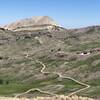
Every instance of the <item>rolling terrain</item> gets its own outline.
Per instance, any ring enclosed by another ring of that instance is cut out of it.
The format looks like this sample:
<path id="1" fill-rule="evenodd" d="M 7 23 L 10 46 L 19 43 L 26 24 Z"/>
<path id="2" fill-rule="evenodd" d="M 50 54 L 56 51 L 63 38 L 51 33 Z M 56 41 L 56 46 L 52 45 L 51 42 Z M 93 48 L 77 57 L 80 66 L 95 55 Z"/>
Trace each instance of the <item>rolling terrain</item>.
<path id="1" fill-rule="evenodd" d="M 59 95 L 67 95 L 67 96 L 74 93 L 78 95 L 90 97 L 100 99 L 100 26 L 93 26 L 77 29 L 66 29 L 55 24 L 47 17 L 42 17 L 42 19 L 39 17 L 37 22 L 42 24 L 32 24 L 34 20 L 30 19 L 31 21 L 24 20 L 18 24 L 18 22 L 10 25 L 6 25 L 4 28 L 0 28 L 0 95 L 3 96 L 12 96 L 17 97 L 15 96 L 24 97 L 49 96 L 54 94 Z M 29 90 L 32 89 L 34 90 L 24 93 Z M 46 66 L 43 70 L 43 65 Z M 18 28 L 18 25 L 22 25 L 20 26 Z M 63 77 L 58 77 L 61 76 Z"/>

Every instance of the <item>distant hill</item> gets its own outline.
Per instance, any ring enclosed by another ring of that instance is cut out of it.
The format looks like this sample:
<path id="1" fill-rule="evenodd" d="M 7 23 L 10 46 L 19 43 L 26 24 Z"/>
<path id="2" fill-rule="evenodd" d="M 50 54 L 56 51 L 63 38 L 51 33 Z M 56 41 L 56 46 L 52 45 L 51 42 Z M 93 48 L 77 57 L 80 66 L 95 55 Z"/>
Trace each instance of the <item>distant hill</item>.
<path id="1" fill-rule="evenodd" d="M 18 28 L 27 27 L 31 27 L 29 26 L 33 27 L 36 26 L 34 27 L 38 26 L 36 27 L 41 26 L 48 26 L 53 25 L 58 26 L 56 22 L 51 18 L 47 16 L 35 16 L 35 17 L 23 19 L 24 20 L 20 20 L 16 22 L 14 22 L 10 24 L 4 26 L 5 29 L 14 30 Z"/>

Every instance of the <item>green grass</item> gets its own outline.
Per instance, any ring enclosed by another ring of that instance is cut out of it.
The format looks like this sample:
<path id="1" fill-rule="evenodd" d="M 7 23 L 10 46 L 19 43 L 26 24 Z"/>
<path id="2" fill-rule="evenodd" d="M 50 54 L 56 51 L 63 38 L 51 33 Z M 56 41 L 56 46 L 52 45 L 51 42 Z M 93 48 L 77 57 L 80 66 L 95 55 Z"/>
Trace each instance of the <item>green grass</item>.
<path id="1" fill-rule="evenodd" d="M 42 87 L 44 85 L 40 85 L 40 82 L 42 81 L 36 81 L 31 84 L 27 84 L 19 82 L 13 82 L 7 85 L 3 84 L 4 85 L 0 85 L 0 95 L 12 95 L 17 93 L 21 93 L 26 91 L 32 88 Z"/>
<path id="2" fill-rule="evenodd" d="M 82 88 L 83 88 L 85 87 L 81 85 L 76 83 L 77 82 L 75 82 L 71 80 L 66 79 L 62 79 L 62 81 L 60 83 L 65 86 L 64 87 L 62 90 L 58 91 L 58 94 L 65 94 L 65 95 L 69 93 L 73 92 Z"/>
<path id="3" fill-rule="evenodd" d="M 27 88 L 24 88 L 28 86 L 23 84 L 17 83 L 11 83 L 13 84 L 5 85 L 0 85 L 0 95 L 10 95 L 14 93 L 25 92 L 23 91 Z"/>
<path id="4" fill-rule="evenodd" d="M 72 81 L 68 79 L 62 79 L 60 82 L 59 79 L 58 80 L 57 75 L 55 78 L 55 76 L 44 80 L 41 80 L 33 81 L 32 84 L 27 84 L 19 82 L 13 82 L 15 81 L 8 83 L 10 84 L 4 84 L 0 85 L 0 95 L 7 95 L 5 96 L 16 94 L 17 93 L 21 93 L 26 91 L 31 88 L 41 88 L 42 87 L 43 89 L 44 86 L 53 85 L 58 85 L 56 84 L 60 85 L 58 84 L 64 85 L 64 88 L 60 91 L 64 91 L 62 90 L 66 89 L 66 92 L 69 92 L 73 90 L 74 87 L 75 89 L 74 90 L 77 88 L 78 89 L 82 87 L 82 86 L 73 81 Z M 59 92 L 62 93 L 63 95 L 63 92 Z"/>
<path id="5" fill-rule="evenodd" d="M 33 83 L 31 84 L 27 84 L 20 82 L 15 82 L 17 81 L 13 82 L 15 81 L 10 81 L 10 83 L 8 84 L 4 84 L 0 85 L 0 95 L 12 95 L 18 93 L 24 92 L 31 88 L 34 88 L 42 86 L 41 84 L 40 86 L 40 82 L 42 81 L 33 81 Z"/>
<path id="6" fill-rule="evenodd" d="M 54 86 L 59 85 L 63 85 L 64 87 L 60 90 L 59 90 L 55 93 L 60 94 L 64 94 L 69 93 L 75 91 L 84 87 L 84 86 L 81 85 L 76 83 L 76 82 L 73 81 L 69 79 L 63 78 L 64 79 L 54 78 L 56 79 L 47 80 L 42 82 L 41 84 L 46 86 L 47 84 L 47 86 L 50 85 L 56 85 Z M 54 91 L 56 90 L 51 90 Z"/>

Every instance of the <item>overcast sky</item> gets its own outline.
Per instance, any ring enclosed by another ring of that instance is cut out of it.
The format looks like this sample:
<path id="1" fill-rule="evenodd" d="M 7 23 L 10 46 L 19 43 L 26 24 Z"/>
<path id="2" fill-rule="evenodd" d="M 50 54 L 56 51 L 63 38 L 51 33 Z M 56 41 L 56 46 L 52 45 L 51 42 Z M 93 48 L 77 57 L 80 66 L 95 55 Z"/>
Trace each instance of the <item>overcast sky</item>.
<path id="1" fill-rule="evenodd" d="M 73 28 L 87 26 L 96 25 L 100 25 L 100 0 L 0 0 L 0 24 L 4 24 L 8 23 L 21 19 L 34 16 L 42 16 L 46 15 L 52 17 L 56 22 L 65 27 L 69 28 Z"/>

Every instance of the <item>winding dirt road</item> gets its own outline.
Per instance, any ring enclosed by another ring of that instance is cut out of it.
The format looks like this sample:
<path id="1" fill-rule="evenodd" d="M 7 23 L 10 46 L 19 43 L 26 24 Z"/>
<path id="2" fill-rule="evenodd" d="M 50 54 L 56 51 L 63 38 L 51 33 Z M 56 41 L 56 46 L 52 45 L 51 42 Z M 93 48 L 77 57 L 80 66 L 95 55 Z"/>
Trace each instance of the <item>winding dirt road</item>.
<path id="1" fill-rule="evenodd" d="M 60 74 L 62 73 L 52 72 L 46 72 L 44 71 L 46 67 L 44 63 L 38 60 L 35 61 L 43 66 L 41 70 L 39 71 L 43 74 L 49 73 L 48 74 L 50 73 L 51 75 L 51 73 L 54 74 L 58 75 L 60 78 L 64 78 L 69 79 L 83 86 L 86 86 L 84 88 L 77 90 L 76 91 L 69 94 L 67 95 L 70 96 L 71 96 L 82 91 L 87 89 L 90 88 L 90 85 L 86 84 L 75 79 L 71 77 L 67 77 Z M 40 90 L 42 89 L 37 88 L 33 88 L 31 89 L 30 89 L 27 91 L 23 93 L 19 94 L 14 97 L 14 100 L 20 96 L 28 93 L 31 91 L 36 91 L 36 90 L 40 92 L 45 94 L 54 95 L 54 96 L 58 94 L 56 94 L 49 92 Z"/>

